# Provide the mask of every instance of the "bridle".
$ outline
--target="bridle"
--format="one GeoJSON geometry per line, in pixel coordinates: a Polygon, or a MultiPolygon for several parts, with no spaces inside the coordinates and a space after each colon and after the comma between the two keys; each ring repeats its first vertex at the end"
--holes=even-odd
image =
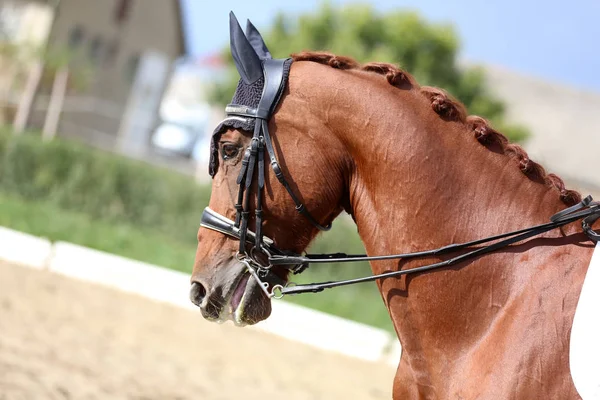
{"type": "Polygon", "coordinates": [[[331,224],[324,226],[317,221],[293,192],[280,167],[276,157],[268,127],[268,122],[283,92],[286,82],[285,66],[291,59],[262,59],[264,85],[258,107],[230,104],[226,107],[226,118],[215,131],[213,138],[221,133],[225,122],[235,120],[254,123],[253,137],[243,156],[241,170],[237,179],[239,190],[235,206],[236,216],[234,221],[206,207],[202,215],[201,226],[221,233],[239,240],[238,261],[244,264],[268,298],[280,298],[285,295],[321,291],[328,288],[429,271],[446,267],[477,257],[582,219],[582,229],[593,242],[600,242],[600,235],[590,228],[600,217],[600,202],[594,202],[590,195],[579,203],[552,216],[550,222],[519,230],[459,244],[452,244],[436,249],[410,253],[378,256],[350,255],[345,253],[300,255],[276,248],[274,240],[263,235],[262,200],[265,181],[265,163],[269,163],[278,180],[285,188],[294,202],[297,211],[319,230],[326,231],[331,228],[331,224]],[[274,285],[269,291],[269,284],[264,281],[275,266],[285,268],[294,274],[302,273],[310,264],[321,263],[354,262],[399,259],[411,259],[448,254],[463,250],[469,250],[445,261],[404,270],[393,271],[361,278],[300,285],[289,283],[285,285],[274,285]],[[256,174],[256,184],[255,232],[248,229],[251,189],[256,174]],[[491,243],[481,247],[471,247],[491,243]]]}
{"type": "MultiPolygon", "coordinates": [[[[233,118],[254,119],[254,129],[251,141],[243,156],[241,169],[236,181],[238,188],[237,202],[234,206],[236,213],[234,222],[207,207],[202,214],[201,227],[209,228],[239,239],[238,261],[243,262],[262,288],[269,297],[275,296],[274,291],[268,292],[268,283],[262,282],[261,277],[265,278],[274,264],[265,265],[256,258],[257,253],[262,254],[270,260],[274,257],[285,257],[295,255],[281,250],[274,246],[274,241],[262,235],[262,197],[265,180],[265,151],[266,151],[270,165],[278,180],[285,188],[294,202],[296,210],[321,231],[331,230],[331,224],[321,226],[294,193],[282,172],[276,157],[268,127],[268,122],[285,88],[284,64],[292,62],[288,59],[269,59],[263,60],[264,87],[257,108],[234,104],[226,105],[226,120],[233,118]],[[249,216],[250,192],[255,174],[257,177],[255,219],[257,229],[253,232],[248,229],[249,216]],[[249,253],[247,250],[248,243],[254,244],[249,253]]],[[[296,274],[308,267],[305,262],[279,264],[296,274]]],[[[285,289],[280,285],[275,285],[274,290],[285,289]]],[[[215,134],[220,133],[222,122],[217,129],[215,134]]]]}

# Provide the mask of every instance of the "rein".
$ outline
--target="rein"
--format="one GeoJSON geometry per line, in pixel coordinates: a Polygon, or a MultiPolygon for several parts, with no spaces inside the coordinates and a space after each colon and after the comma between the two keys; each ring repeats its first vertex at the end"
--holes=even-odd
{"type": "Polygon", "coordinates": [[[452,244],[436,249],[403,254],[373,256],[361,255],[351,255],[343,253],[298,255],[277,248],[272,240],[262,234],[262,198],[264,187],[265,163],[269,162],[279,182],[283,185],[294,202],[296,210],[320,231],[328,231],[332,224],[323,226],[314,218],[293,192],[282,172],[275,154],[267,124],[285,88],[285,60],[268,58],[261,61],[263,71],[264,83],[260,100],[256,108],[231,103],[226,108],[226,118],[215,131],[213,138],[222,132],[223,126],[231,126],[231,121],[254,122],[253,138],[243,157],[241,169],[236,182],[239,185],[235,222],[207,207],[203,213],[200,226],[211,229],[239,240],[238,261],[244,264],[268,298],[280,298],[286,295],[323,291],[324,289],[429,271],[446,267],[492,252],[518,242],[580,220],[584,231],[592,241],[600,242],[600,235],[591,229],[592,224],[600,218],[600,202],[594,202],[590,195],[578,204],[561,211],[551,217],[550,222],[527,228],[459,244],[452,244]],[[444,261],[404,270],[394,271],[353,279],[298,285],[290,282],[286,285],[274,285],[270,290],[268,283],[263,281],[275,266],[283,267],[295,274],[302,273],[310,264],[323,263],[351,262],[417,258],[441,255],[468,249],[467,252],[444,261]],[[255,233],[248,229],[250,196],[255,170],[257,175],[255,221],[255,233]],[[498,241],[475,249],[471,247],[494,241],[498,241]]]}
{"type": "MultiPolygon", "coordinates": [[[[582,226],[585,233],[594,241],[600,241],[600,235],[591,229],[591,225],[600,218],[600,202],[594,202],[591,196],[587,196],[583,201],[552,216],[550,222],[523,229],[459,244],[453,244],[435,249],[410,253],[378,256],[356,255],[351,255],[343,253],[325,254],[289,255],[275,247],[272,239],[266,237],[262,238],[263,248],[274,254],[268,257],[268,266],[245,253],[238,253],[238,260],[246,265],[250,274],[255,278],[268,297],[280,298],[286,295],[305,293],[316,293],[330,288],[429,271],[446,267],[486,254],[582,219],[582,226]],[[466,249],[496,240],[500,241],[467,252],[444,261],[405,270],[393,271],[354,279],[298,285],[290,282],[286,286],[276,285],[269,292],[267,283],[262,281],[274,266],[281,266],[286,267],[296,274],[301,272],[312,263],[328,263],[370,261],[397,259],[413,259],[446,254],[466,249]]],[[[235,227],[234,222],[208,208],[203,213],[201,226],[218,231],[232,237],[240,239],[241,235],[235,227]]],[[[258,238],[253,232],[248,232],[251,239],[258,238]]]]}

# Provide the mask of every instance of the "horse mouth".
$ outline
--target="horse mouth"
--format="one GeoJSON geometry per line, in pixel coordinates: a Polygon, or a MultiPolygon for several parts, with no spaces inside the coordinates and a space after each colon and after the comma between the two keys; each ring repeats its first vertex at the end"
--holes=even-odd
{"type": "Polygon", "coordinates": [[[242,276],[237,286],[234,290],[229,303],[231,313],[235,314],[240,308],[241,303],[247,291],[248,282],[251,277],[250,273],[246,272],[242,276]]]}
{"type": "MultiPolygon", "coordinates": [[[[269,317],[271,313],[271,299],[265,294],[260,285],[248,271],[243,271],[236,280],[228,294],[222,301],[223,306],[217,318],[208,318],[216,322],[222,323],[231,320],[235,326],[242,327],[249,325],[253,325],[269,317]]],[[[286,280],[273,273],[269,273],[263,281],[268,284],[267,290],[271,291],[274,285],[284,285],[286,280]]]]}

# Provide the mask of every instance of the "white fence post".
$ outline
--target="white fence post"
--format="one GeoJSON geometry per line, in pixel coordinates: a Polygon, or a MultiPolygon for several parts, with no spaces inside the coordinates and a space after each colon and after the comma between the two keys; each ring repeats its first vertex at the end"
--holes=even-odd
{"type": "Polygon", "coordinates": [[[43,64],[41,61],[37,61],[32,64],[28,77],[24,91],[19,102],[19,105],[14,119],[13,128],[15,133],[20,133],[24,131],[26,127],[27,121],[30,115],[34,98],[43,72],[43,64]]]}
{"type": "Polygon", "coordinates": [[[45,140],[49,140],[55,137],[61,113],[63,107],[69,74],[68,67],[63,67],[57,71],[53,84],[52,91],[44,124],[42,134],[42,138],[45,140]]]}

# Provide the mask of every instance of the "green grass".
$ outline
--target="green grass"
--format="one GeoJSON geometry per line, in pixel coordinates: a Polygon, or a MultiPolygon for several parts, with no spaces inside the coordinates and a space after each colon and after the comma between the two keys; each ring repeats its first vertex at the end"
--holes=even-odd
{"type": "MultiPolygon", "coordinates": [[[[180,271],[191,273],[195,255],[195,246],[189,243],[183,243],[163,234],[153,233],[123,222],[105,221],[91,217],[87,214],[63,209],[51,202],[26,200],[0,192],[0,225],[13,229],[48,238],[52,241],[66,241],[180,271]]],[[[365,283],[346,287],[331,289],[315,294],[306,294],[286,297],[287,301],[392,331],[392,327],[389,317],[375,283],[365,283]]],[[[323,281],[361,276],[371,272],[365,264],[359,265],[345,264],[321,265],[315,264],[301,275],[293,276],[292,280],[298,283],[323,281]]],[[[358,240],[357,236],[353,236],[349,243],[347,231],[349,226],[347,221],[337,220],[331,232],[327,233],[330,240],[326,242],[318,240],[313,247],[315,252],[351,251],[353,241],[358,240]]]]}
{"type": "MultiPolygon", "coordinates": [[[[374,282],[369,282],[350,286],[328,289],[322,292],[296,295],[286,297],[287,301],[333,314],[387,330],[393,332],[391,321],[380,294],[374,282]]],[[[358,274],[351,270],[351,264],[347,264],[347,275],[343,278],[338,275],[324,269],[332,268],[325,265],[315,265],[310,273],[306,271],[297,279],[290,279],[297,283],[309,283],[341,279],[369,275],[370,270],[365,273],[358,274]],[[317,268],[324,268],[317,272],[317,268]]]]}
{"type": "MultiPolygon", "coordinates": [[[[321,310],[371,325],[393,331],[393,327],[377,286],[374,282],[369,282],[324,290],[323,292],[296,295],[286,297],[290,302],[321,310]]],[[[356,227],[350,219],[345,217],[341,217],[334,221],[331,231],[321,234],[308,251],[315,253],[328,253],[345,252],[350,254],[357,253],[364,253],[364,249],[356,231],[356,227]]],[[[290,279],[298,284],[340,280],[367,276],[372,274],[369,264],[365,262],[355,263],[314,264],[301,274],[292,276],[290,279]]]]}
{"type": "Polygon", "coordinates": [[[0,194],[0,225],[9,228],[48,238],[52,241],[65,241],[116,254],[126,257],[189,273],[192,269],[195,255],[195,247],[175,241],[166,236],[145,232],[125,223],[110,223],[105,221],[94,219],[83,213],[64,210],[50,203],[23,200],[18,198],[0,194]]]}

